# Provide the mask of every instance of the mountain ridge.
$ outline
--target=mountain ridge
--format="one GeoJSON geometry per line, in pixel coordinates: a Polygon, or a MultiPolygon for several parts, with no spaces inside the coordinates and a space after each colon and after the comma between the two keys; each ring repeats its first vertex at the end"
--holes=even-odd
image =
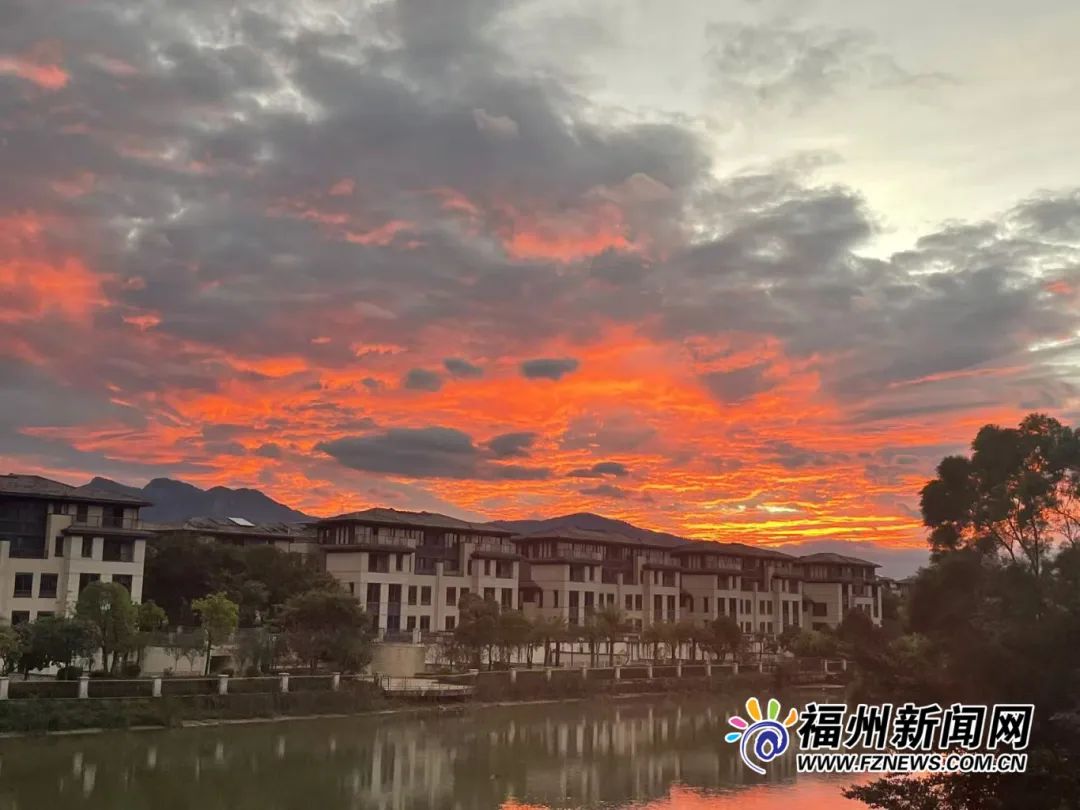
{"type": "Polygon", "coordinates": [[[153,479],[143,488],[133,487],[104,477],[96,477],[87,484],[90,488],[146,499],[154,505],[142,508],[141,515],[146,521],[164,523],[178,522],[195,517],[241,517],[255,523],[284,522],[310,522],[316,518],[282,504],[256,489],[216,486],[205,490],[186,482],[163,477],[153,479]]]}

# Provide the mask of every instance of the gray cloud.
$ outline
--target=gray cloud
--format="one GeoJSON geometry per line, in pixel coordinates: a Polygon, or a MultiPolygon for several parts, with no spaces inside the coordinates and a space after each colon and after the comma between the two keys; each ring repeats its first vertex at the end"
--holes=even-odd
{"type": "Polygon", "coordinates": [[[538,438],[538,434],[534,432],[511,432],[513,433],[502,434],[489,440],[485,445],[496,458],[528,457],[530,450],[538,438]]]}
{"type": "Polygon", "coordinates": [[[419,368],[413,368],[406,373],[402,380],[402,387],[411,390],[434,392],[440,390],[443,384],[443,379],[439,373],[427,369],[419,368]]]}
{"type": "Polygon", "coordinates": [[[573,358],[539,358],[521,362],[520,367],[521,374],[529,379],[540,379],[559,380],[564,376],[577,370],[580,362],[573,358]]]}
{"type": "Polygon", "coordinates": [[[463,359],[457,358],[448,358],[443,361],[444,368],[454,377],[462,379],[479,378],[483,376],[484,372],[482,368],[463,359]]]}
{"type": "Polygon", "coordinates": [[[728,371],[719,371],[704,373],[701,378],[706,387],[717,400],[726,404],[739,403],[772,387],[765,377],[769,366],[766,362],[728,371]]]}
{"type": "Polygon", "coordinates": [[[632,493],[622,488],[608,484],[602,484],[579,490],[579,494],[589,496],[617,499],[625,499],[631,497],[632,493]]]}
{"type": "Polygon", "coordinates": [[[484,449],[476,445],[469,435],[457,429],[434,426],[423,428],[395,428],[372,434],[342,438],[318,444],[315,449],[332,457],[344,466],[363,471],[415,478],[471,479],[476,480],[542,480],[550,477],[550,469],[495,463],[484,449]]]}
{"type": "Polygon", "coordinates": [[[608,461],[595,463],[591,467],[574,469],[567,473],[567,477],[586,478],[598,478],[607,476],[624,477],[629,475],[629,471],[627,467],[621,463],[608,461]]]}

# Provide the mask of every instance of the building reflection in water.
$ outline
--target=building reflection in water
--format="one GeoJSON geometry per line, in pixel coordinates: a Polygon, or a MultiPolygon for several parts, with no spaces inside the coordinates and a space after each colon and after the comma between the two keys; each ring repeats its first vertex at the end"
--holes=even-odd
{"type": "Polygon", "coordinates": [[[64,806],[70,810],[188,810],[291,810],[302,807],[329,810],[474,810],[575,807],[724,808],[736,806],[806,808],[859,807],[840,800],[840,782],[795,780],[793,755],[771,763],[769,776],[759,778],[744,769],[733,746],[723,742],[729,708],[715,700],[697,699],[655,703],[617,701],[510,707],[409,718],[387,717],[288,723],[271,727],[258,725],[50,740],[11,740],[0,743],[5,778],[0,785],[0,810],[64,806]]]}

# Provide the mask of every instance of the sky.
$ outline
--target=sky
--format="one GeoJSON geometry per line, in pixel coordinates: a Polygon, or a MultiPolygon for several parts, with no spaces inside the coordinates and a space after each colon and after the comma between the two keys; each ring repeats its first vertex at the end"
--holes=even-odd
{"type": "Polygon", "coordinates": [[[1014,424],[1032,409],[1080,422],[1080,50],[1080,5],[1065,0],[959,3],[846,0],[592,0],[417,0],[223,3],[0,0],[0,470],[39,473],[78,483],[98,474],[136,485],[163,474],[201,485],[251,486],[310,514],[328,514],[374,505],[443,511],[466,518],[525,518],[588,510],[688,536],[803,549],[833,548],[911,567],[925,555],[917,493],[943,455],[962,451],[983,423],[1014,424]]]}

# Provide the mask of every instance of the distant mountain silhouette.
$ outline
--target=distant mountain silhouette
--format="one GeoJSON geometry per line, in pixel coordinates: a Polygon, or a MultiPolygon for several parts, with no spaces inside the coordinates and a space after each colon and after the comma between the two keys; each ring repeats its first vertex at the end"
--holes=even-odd
{"type": "Polygon", "coordinates": [[[104,478],[96,477],[87,486],[94,489],[144,498],[154,504],[141,510],[142,519],[152,522],[165,523],[178,522],[194,517],[241,517],[255,523],[268,522],[298,522],[314,520],[311,516],[290,508],[272,499],[258,490],[246,488],[232,489],[220,486],[205,490],[184,482],[167,478],[154,478],[142,489],[132,487],[104,478]]]}
{"type": "Polygon", "coordinates": [[[549,531],[563,529],[579,529],[593,531],[618,533],[637,540],[668,546],[677,546],[689,542],[687,539],[672,534],[644,529],[624,521],[608,518],[592,513],[576,513],[547,519],[499,521],[492,521],[489,525],[525,534],[541,531],[549,531]]]}

